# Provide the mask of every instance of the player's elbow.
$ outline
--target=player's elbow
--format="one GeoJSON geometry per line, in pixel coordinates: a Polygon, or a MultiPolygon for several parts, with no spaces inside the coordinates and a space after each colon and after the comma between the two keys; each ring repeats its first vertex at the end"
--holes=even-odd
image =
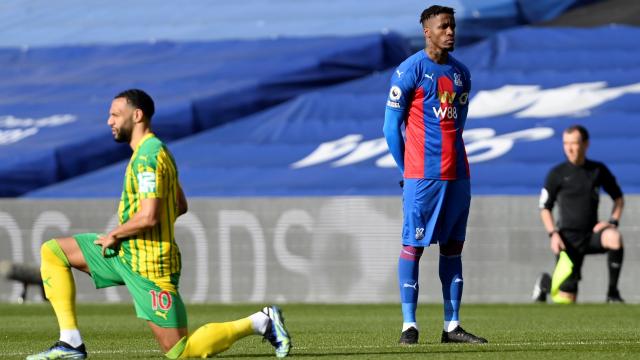
{"type": "Polygon", "coordinates": [[[149,218],[145,225],[146,225],[147,228],[151,228],[155,227],[158,223],[159,221],[156,219],[152,217],[153,218],[149,218]]]}
{"type": "Polygon", "coordinates": [[[178,208],[178,216],[180,216],[188,212],[188,207],[187,203],[182,203],[184,204],[180,204],[178,208]]]}
{"type": "Polygon", "coordinates": [[[388,127],[386,123],[385,123],[382,130],[385,137],[386,138],[388,138],[390,135],[390,129],[388,129],[388,127]]]}

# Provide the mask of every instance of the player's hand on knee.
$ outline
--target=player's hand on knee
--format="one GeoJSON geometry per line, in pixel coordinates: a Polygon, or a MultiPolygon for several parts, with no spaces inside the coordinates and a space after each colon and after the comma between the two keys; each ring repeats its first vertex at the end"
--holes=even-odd
{"type": "Polygon", "coordinates": [[[106,235],[101,235],[98,239],[94,241],[94,244],[99,245],[102,247],[102,254],[104,258],[106,255],[106,250],[109,249],[115,249],[117,248],[119,244],[119,240],[114,236],[110,234],[106,235]]]}
{"type": "Polygon", "coordinates": [[[594,226],[593,231],[595,233],[597,233],[609,227],[613,227],[613,225],[608,222],[604,221],[600,221],[594,226]]]}

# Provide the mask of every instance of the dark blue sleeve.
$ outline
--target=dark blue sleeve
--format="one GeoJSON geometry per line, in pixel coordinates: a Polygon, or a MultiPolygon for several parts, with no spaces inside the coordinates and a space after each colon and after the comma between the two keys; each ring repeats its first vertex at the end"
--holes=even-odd
{"type": "Polygon", "coordinates": [[[402,174],[404,173],[404,153],[405,145],[402,133],[401,128],[403,122],[404,114],[402,111],[398,111],[386,108],[385,113],[385,118],[383,127],[383,131],[389,150],[402,174]]]}

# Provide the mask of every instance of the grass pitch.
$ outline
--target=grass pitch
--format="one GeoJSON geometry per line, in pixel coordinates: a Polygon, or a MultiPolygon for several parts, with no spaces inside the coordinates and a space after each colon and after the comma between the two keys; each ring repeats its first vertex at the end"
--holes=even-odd
{"type": "MultiPolygon", "coordinates": [[[[420,345],[400,347],[397,343],[400,334],[401,314],[398,304],[380,305],[282,305],[294,346],[289,357],[308,359],[507,359],[601,359],[640,358],[640,305],[585,304],[570,306],[546,305],[479,305],[463,304],[461,312],[462,324],[465,329],[488,339],[490,344],[478,345],[439,344],[442,321],[442,305],[420,305],[418,315],[421,328],[420,345]]],[[[163,356],[145,322],[136,318],[132,305],[95,305],[79,305],[78,311],[79,321],[90,358],[97,359],[159,359],[163,356]]],[[[57,339],[58,331],[56,322],[49,304],[6,305],[0,303],[0,359],[19,359],[48,347],[57,339]]],[[[257,305],[189,305],[190,330],[210,321],[221,322],[243,317],[259,309],[257,305]]],[[[239,341],[229,350],[216,357],[231,359],[263,359],[275,358],[271,346],[255,335],[239,341]]]]}

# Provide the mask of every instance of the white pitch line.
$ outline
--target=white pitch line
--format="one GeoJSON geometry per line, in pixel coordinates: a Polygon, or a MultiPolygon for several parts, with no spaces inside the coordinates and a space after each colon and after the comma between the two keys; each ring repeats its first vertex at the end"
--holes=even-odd
{"type": "MultiPolygon", "coordinates": [[[[639,341],[613,341],[599,340],[597,341],[572,341],[550,342],[532,342],[510,343],[499,343],[473,344],[473,346],[510,347],[514,347],[531,346],[535,345],[540,346],[559,346],[582,345],[612,345],[639,344],[639,341]]],[[[441,345],[441,343],[426,343],[407,346],[395,345],[360,345],[358,346],[348,345],[325,347],[292,346],[294,350],[319,350],[352,349],[370,349],[383,348],[387,349],[396,348],[418,348],[422,347],[426,348],[441,345]]],[[[92,350],[88,354],[118,354],[141,353],[160,353],[160,350],[92,350]]],[[[30,353],[19,352],[17,353],[5,353],[4,356],[17,356],[26,355],[30,353]]],[[[457,344],[447,344],[447,346],[457,344]]]]}
{"type": "MultiPolygon", "coordinates": [[[[463,344],[461,345],[486,346],[511,347],[530,346],[534,345],[541,346],[553,346],[588,345],[614,345],[635,344],[639,344],[639,342],[630,340],[626,341],[614,341],[598,340],[596,341],[573,341],[551,342],[532,342],[510,343],[498,343],[476,344],[463,344]]],[[[331,346],[330,349],[347,349],[351,348],[358,349],[393,348],[403,348],[426,347],[433,347],[444,344],[438,343],[425,343],[423,344],[419,344],[406,346],[398,345],[361,345],[357,346],[351,345],[345,345],[331,346]]],[[[293,349],[304,350],[324,350],[330,348],[297,346],[293,345],[293,349]]],[[[456,345],[458,344],[447,344],[443,346],[456,345]]]]}

